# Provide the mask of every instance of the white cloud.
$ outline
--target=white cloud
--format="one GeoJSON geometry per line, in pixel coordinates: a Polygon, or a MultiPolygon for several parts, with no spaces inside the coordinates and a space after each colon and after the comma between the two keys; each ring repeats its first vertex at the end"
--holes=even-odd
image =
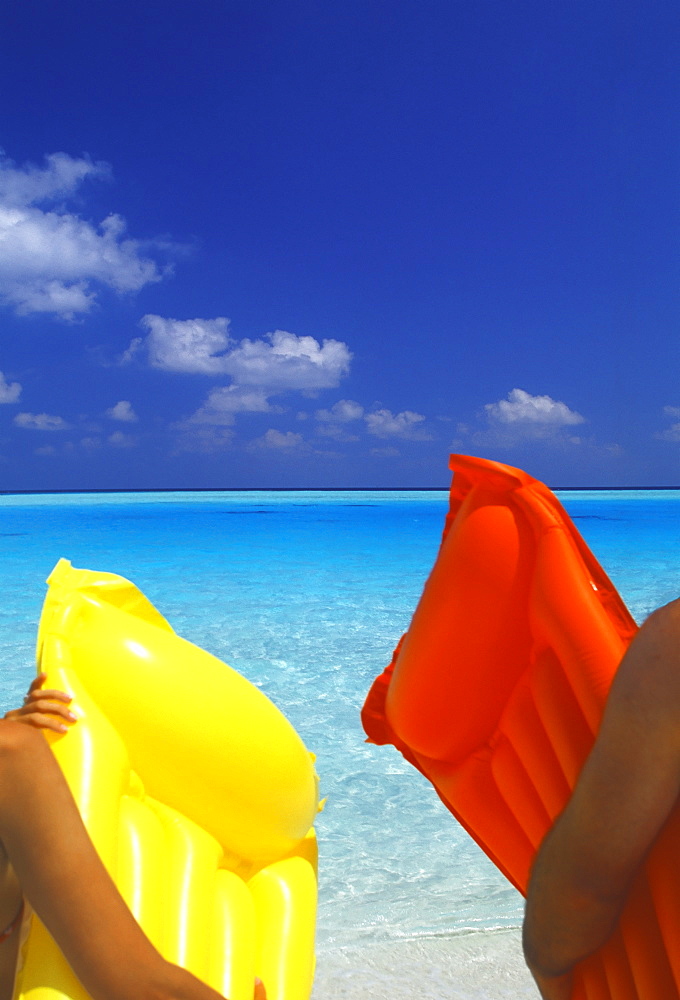
{"type": "Polygon", "coordinates": [[[111,446],[124,448],[128,447],[132,447],[137,443],[136,438],[131,435],[118,431],[116,431],[108,436],[107,441],[111,446]]]}
{"type": "Polygon", "coordinates": [[[6,157],[0,155],[0,201],[8,205],[22,206],[66,196],[74,193],[85,178],[89,176],[103,178],[110,178],[110,166],[103,162],[93,162],[87,157],[75,159],[63,153],[56,153],[45,156],[45,167],[39,167],[31,163],[18,168],[6,157]]]}
{"type": "Polygon", "coordinates": [[[564,402],[556,401],[547,395],[533,396],[524,390],[516,388],[509,392],[507,399],[485,405],[484,409],[490,422],[495,424],[535,426],[555,428],[585,423],[585,418],[580,414],[570,409],[564,402]]]}
{"type": "MultiPolygon", "coordinates": [[[[335,386],[348,371],[352,355],[343,342],[325,339],[321,344],[312,337],[277,331],[257,340],[244,339],[239,342],[230,337],[228,318],[179,320],[148,314],[140,321],[148,333],[145,341],[150,365],[171,372],[231,377],[231,384],[213,389],[204,402],[191,416],[175,425],[177,429],[188,431],[192,425],[232,426],[238,413],[279,413],[282,408],[271,403],[270,396],[290,391],[313,392],[335,386]]],[[[285,445],[274,435],[262,438],[262,447],[291,447],[290,438],[285,445]]],[[[140,338],[135,338],[121,360],[129,362],[140,349],[140,338]]],[[[351,419],[336,410],[331,419],[351,419]]],[[[343,405],[359,406],[342,400],[343,405]]],[[[186,442],[177,446],[186,450],[186,442]]]]}
{"type": "Polygon", "coordinates": [[[290,451],[299,448],[305,444],[302,435],[294,433],[290,431],[285,432],[281,432],[275,429],[269,429],[263,436],[251,442],[251,447],[264,448],[285,451],[290,451]]]}
{"type": "MultiPolygon", "coordinates": [[[[671,442],[676,442],[680,441],[680,422],[675,422],[666,429],[654,435],[656,439],[671,442]]],[[[680,407],[672,406],[664,406],[663,409],[664,414],[672,418],[676,418],[680,417],[680,407]]]]}
{"type": "MultiPolygon", "coordinates": [[[[291,390],[314,391],[335,386],[348,371],[352,355],[344,342],[328,339],[320,343],[311,336],[301,336],[278,330],[258,340],[243,339],[235,342],[229,335],[229,320],[224,317],[208,320],[201,319],[179,320],[148,314],[140,321],[148,331],[147,344],[150,365],[167,371],[213,375],[230,375],[236,385],[265,387],[271,393],[291,390]]],[[[126,354],[137,349],[134,341],[126,354]]]]}
{"type": "Polygon", "coordinates": [[[0,371],[0,404],[10,404],[18,401],[22,390],[22,386],[18,382],[8,383],[3,372],[0,371]]]}
{"type": "Polygon", "coordinates": [[[315,417],[319,424],[317,428],[317,434],[334,439],[339,442],[355,442],[359,440],[357,435],[348,433],[344,428],[348,423],[360,420],[364,413],[364,407],[355,401],[343,399],[337,402],[329,409],[320,409],[315,412],[315,417]]]}
{"type": "Polygon", "coordinates": [[[364,418],[369,433],[381,438],[396,437],[409,440],[432,440],[432,436],[420,425],[426,419],[423,415],[407,410],[394,415],[389,409],[380,409],[371,413],[365,414],[364,418]]]}
{"type": "Polygon", "coordinates": [[[118,359],[118,363],[122,365],[130,363],[134,356],[138,354],[142,347],[145,339],[141,337],[136,337],[131,342],[128,348],[122,353],[118,359]]]}
{"type": "Polygon", "coordinates": [[[280,412],[280,408],[270,405],[265,390],[259,388],[243,387],[235,385],[225,387],[219,387],[210,392],[204,404],[184,423],[195,424],[211,424],[228,426],[234,423],[236,413],[242,413],[246,412],[259,413],[280,412]]]}
{"type": "Polygon", "coordinates": [[[316,433],[320,436],[327,437],[342,443],[355,442],[359,440],[359,435],[348,433],[342,425],[330,423],[328,424],[320,424],[317,428],[316,433]]]}
{"type": "Polygon", "coordinates": [[[337,402],[329,409],[321,409],[316,411],[315,416],[318,421],[330,423],[346,423],[360,419],[364,414],[364,408],[358,402],[343,399],[337,402]]]}
{"type": "Polygon", "coordinates": [[[45,431],[59,431],[69,429],[69,424],[62,417],[45,413],[35,414],[28,412],[20,412],[14,418],[14,424],[20,428],[45,431]]]}
{"type": "MultiPolygon", "coordinates": [[[[223,374],[223,353],[230,344],[229,329],[229,320],[223,316],[208,320],[203,319],[183,320],[167,319],[157,315],[147,314],[142,319],[140,325],[149,331],[146,341],[150,366],[167,371],[213,375],[223,374]]],[[[138,348],[140,339],[134,338],[127,353],[133,354],[138,348]]]]}
{"type": "Polygon", "coordinates": [[[379,457],[397,457],[401,454],[398,449],[392,446],[387,446],[382,448],[374,448],[370,449],[370,454],[379,457]]]}
{"type": "Polygon", "coordinates": [[[143,255],[141,242],[124,237],[125,224],[120,216],[111,214],[97,226],[59,205],[48,209],[40,205],[73,195],[85,178],[109,177],[110,171],[106,164],[94,163],[87,158],[75,159],[61,152],[47,157],[45,166],[26,165],[18,167],[4,157],[0,158],[0,300],[14,307],[18,314],[51,313],[65,319],[73,319],[91,309],[96,297],[95,284],[105,285],[121,293],[134,291],[162,277],[157,262],[143,255]]]}
{"type": "Polygon", "coordinates": [[[123,422],[136,422],[138,418],[132,407],[131,403],[126,400],[121,400],[106,411],[105,415],[111,419],[123,422]]]}
{"type": "Polygon", "coordinates": [[[676,422],[666,429],[656,435],[657,439],[672,442],[676,442],[680,441],[680,422],[676,422]]]}
{"type": "Polygon", "coordinates": [[[239,346],[228,355],[226,369],[239,384],[246,385],[263,385],[274,391],[297,390],[317,390],[337,386],[341,378],[348,373],[352,355],[344,342],[326,338],[321,344],[311,336],[301,336],[278,330],[265,336],[267,340],[242,340],[239,346]]]}
{"type": "Polygon", "coordinates": [[[572,428],[586,423],[586,418],[563,402],[546,395],[532,395],[524,389],[513,388],[506,398],[484,406],[482,414],[486,425],[481,427],[459,422],[456,427],[456,436],[450,446],[455,450],[463,450],[470,447],[499,449],[514,448],[530,442],[540,442],[549,446],[564,447],[579,446],[591,449],[600,447],[592,439],[585,439],[573,432],[572,428]]]}

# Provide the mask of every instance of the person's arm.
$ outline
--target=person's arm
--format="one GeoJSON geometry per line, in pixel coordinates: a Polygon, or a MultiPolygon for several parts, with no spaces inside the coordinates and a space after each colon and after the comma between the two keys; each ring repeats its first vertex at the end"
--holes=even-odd
{"type": "Polygon", "coordinates": [[[570,972],[574,965],[600,947],[612,933],[626,900],[630,885],[680,792],[680,600],[655,612],[640,630],[625,655],[611,689],[600,731],[571,799],[542,844],[535,861],[529,883],[523,935],[525,957],[545,1000],[564,1000],[570,996],[570,972]]]}
{"type": "MultiPolygon", "coordinates": [[[[224,1000],[219,994],[186,971],[163,960],[135,920],[94,849],[67,784],[48,745],[37,730],[46,729],[66,730],[65,722],[75,718],[68,708],[71,699],[61,692],[40,690],[45,679],[43,674],[33,682],[21,708],[7,713],[0,723],[0,839],[25,894],[63,952],[74,971],[94,1000],[224,1000]]],[[[266,1000],[265,988],[258,979],[254,985],[254,1000],[266,1000]]]]}
{"type": "Polygon", "coordinates": [[[569,972],[557,977],[541,975],[536,969],[531,969],[531,971],[539,991],[542,1000],[571,1000],[573,987],[573,975],[569,972]]]}

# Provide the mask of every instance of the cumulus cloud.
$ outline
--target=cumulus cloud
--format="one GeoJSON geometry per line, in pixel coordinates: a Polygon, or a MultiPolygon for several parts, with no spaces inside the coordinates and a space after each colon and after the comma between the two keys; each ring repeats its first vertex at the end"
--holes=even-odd
{"type": "Polygon", "coordinates": [[[107,437],[107,442],[114,447],[122,448],[133,447],[136,443],[136,438],[131,435],[119,431],[115,431],[107,437]]]}
{"type": "Polygon", "coordinates": [[[22,386],[18,382],[8,383],[3,372],[0,371],[0,404],[8,404],[15,403],[19,398],[22,390],[22,386]]]}
{"type": "Polygon", "coordinates": [[[582,424],[586,419],[580,414],[570,409],[564,402],[556,401],[547,395],[533,396],[524,390],[516,388],[509,392],[507,399],[485,405],[484,409],[490,422],[503,425],[522,425],[546,427],[561,427],[582,424]]]}
{"type": "Polygon", "coordinates": [[[342,425],[330,423],[328,424],[321,424],[317,427],[316,431],[318,435],[330,438],[338,442],[344,443],[355,442],[359,440],[359,436],[355,434],[347,432],[342,425]]]}
{"type": "MultiPolygon", "coordinates": [[[[177,320],[147,313],[142,319],[140,325],[148,331],[146,341],[149,363],[153,367],[172,372],[217,375],[223,374],[223,354],[230,343],[229,330],[229,321],[225,316],[209,320],[203,319],[177,320]]],[[[126,353],[132,356],[141,346],[141,340],[135,337],[126,353]]]]}
{"type": "Polygon", "coordinates": [[[302,435],[290,431],[282,432],[275,429],[269,429],[263,436],[251,442],[251,447],[288,451],[300,448],[305,443],[302,435]]]}
{"type": "Polygon", "coordinates": [[[70,426],[62,417],[45,413],[36,414],[28,412],[20,412],[14,418],[14,424],[19,427],[25,429],[45,431],[60,431],[69,429],[70,426]]]}
{"type": "Polygon", "coordinates": [[[103,162],[92,162],[89,157],[75,159],[62,152],[44,156],[44,166],[40,167],[29,163],[19,168],[3,155],[0,155],[0,199],[5,205],[22,206],[66,196],[73,194],[86,177],[110,178],[110,166],[103,162]]]}
{"type": "Polygon", "coordinates": [[[362,418],[364,414],[364,408],[358,402],[343,399],[337,402],[329,409],[320,409],[315,412],[315,417],[318,422],[317,434],[334,439],[339,442],[354,442],[359,440],[358,436],[347,432],[346,425],[362,418]]]}
{"type": "Polygon", "coordinates": [[[190,424],[211,424],[227,426],[234,424],[236,413],[262,413],[279,412],[280,408],[270,405],[265,389],[232,385],[225,387],[219,387],[210,392],[205,402],[185,423],[190,424]]]}
{"type": "Polygon", "coordinates": [[[680,422],[677,422],[656,435],[657,439],[672,442],[680,442],[680,422]]]}
{"type": "MultiPolygon", "coordinates": [[[[310,336],[299,336],[279,329],[259,339],[233,339],[230,333],[230,321],[226,318],[179,320],[148,314],[140,321],[147,334],[145,338],[135,338],[121,359],[123,363],[131,361],[145,346],[151,367],[170,372],[230,377],[231,383],[212,389],[205,401],[192,415],[175,425],[177,429],[188,432],[195,425],[232,426],[238,413],[282,413],[281,407],[273,404],[269,397],[293,391],[313,394],[323,389],[336,386],[349,369],[352,355],[345,343],[327,338],[321,342],[310,336]]],[[[290,447],[290,439],[283,445],[274,434],[270,439],[265,436],[257,447],[290,447]]],[[[334,421],[356,419],[336,408],[329,418],[334,421]]],[[[179,446],[183,451],[193,439],[190,433],[179,446]]],[[[348,406],[359,406],[342,400],[348,406]]]]}
{"type": "MultiPolygon", "coordinates": [[[[455,450],[469,447],[470,443],[476,448],[514,448],[528,442],[540,442],[553,446],[585,445],[584,439],[573,433],[573,428],[586,422],[586,418],[563,402],[546,395],[533,395],[523,389],[513,388],[505,399],[484,405],[482,413],[486,426],[458,422],[456,429],[457,436],[451,444],[455,450]]],[[[587,445],[592,448],[597,446],[591,441],[587,445]]]]}
{"type": "Polygon", "coordinates": [[[341,378],[348,373],[352,356],[344,342],[325,338],[321,344],[311,336],[301,336],[278,330],[267,335],[265,340],[244,340],[225,357],[225,369],[239,384],[265,386],[272,390],[316,390],[338,386],[341,378]]]}
{"type": "MultiPolygon", "coordinates": [[[[271,393],[291,390],[314,391],[335,386],[348,371],[352,355],[344,342],[326,338],[321,344],[314,338],[277,330],[257,340],[244,339],[237,341],[230,337],[228,318],[179,320],[148,314],[140,321],[148,333],[146,340],[150,365],[171,372],[230,376],[236,385],[266,387],[271,393]]],[[[136,349],[134,340],[127,353],[136,349]]]]}
{"type": "Polygon", "coordinates": [[[120,293],[135,291],[163,277],[157,263],[145,255],[141,242],[125,237],[125,220],[113,213],[96,225],[59,205],[45,205],[73,195],[85,179],[110,177],[110,169],[107,164],[93,162],[86,157],[75,159],[63,153],[48,155],[42,167],[29,164],[18,167],[4,156],[0,156],[0,300],[14,307],[18,314],[48,313],[70,320],[90,311],[96,299],[96,285],[105,285],[120,293]]]}
{"type": "Polygon", "coordinates": [[[135,337],[131,342],[128,348],[119,356],[118,361],[122,365],[129,364],[140,351],[144,342],[144,338],[140,337],[135,337]]]}
{"type": "Polygon", "coordinates": [[[680,441],[680,421],[677,420],[680,418],[680,407],[667,405],[663,409],[664,414],[669,417],[675,418],[675,422],[670,425],[669,427],[655,435],[656,439],[672,442],[676,442],[680,441]]]}
{"type": "Polygon", "coordinates": [[[125,422],[136,422],[138,418],[130,402],[126,400],[121,400],[113,406],[106,410],[106,416],[114,420],[125,422]]]}
{"type": "Polygon", "coordinates": [[[337,402],[329,409],[320,409],[315,412],[316,419],[321,422],[334,423],[346,423],[360,419],[364,414],[364,408],[358,402],[343,399],[337,402]]]}
{"type": "Polygon", "coordinates": [[[423,415],[407,410],[394,414],[388,409],[383,408],[364,415],[364,419],[369,433],[381,438],[395,437],[408,440],[417,440],[421,441],[432,440],[432,436],[421,426],[425,419],[423,415]]]}

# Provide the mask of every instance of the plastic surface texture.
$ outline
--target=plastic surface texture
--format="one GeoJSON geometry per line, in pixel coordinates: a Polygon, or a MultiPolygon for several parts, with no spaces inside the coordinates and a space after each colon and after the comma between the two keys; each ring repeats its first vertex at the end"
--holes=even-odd
{"type": "MultiPolygon", "coordinates": [[[[520,470],[475,458],[452,456],[451,505],[439,554],[408,631],[387,670],[374,682],[361,715],[371,742],[394,744],[433,784],[445,804],[514,885],[524,893],[534,853],[567,800],[595,737],[611,681],[637,625],[553,493],[520,470]]],[[[679,1000],[680,952],[676,937],[680,921],[680,811],[675,808],[634,884],[617,930],[607,944],[578,967],[573,1000],[679,1000]]]]}
{"type": "MultiPolygon", "coordinates": [[[[313,980],[316,897],[316,845],[312,824],[318,808],[317,781],[312,758],[287,720],[259,690],[219,660],[176,635],[162,616],[131,583],[117,575],[78,570],[62,559],[51,574],[38,634],[38,669],[48,672],[47,685],[72,693],[81,718],[64,737],[50,738],[52,748],[71,787],[95,846],[141,926],[167,959],[185,967],[231,1000],[252,1000],[254,976],[262,977],[271,1000],[308,1000],[313,980]]],[[[86,1000],[87,996],[36,917],[16,1000],[86,1000]]]]}

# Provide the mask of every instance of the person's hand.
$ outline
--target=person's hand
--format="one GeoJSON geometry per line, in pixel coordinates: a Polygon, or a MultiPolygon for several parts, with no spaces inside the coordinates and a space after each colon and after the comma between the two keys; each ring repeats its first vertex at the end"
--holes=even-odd
{"type": "Polygon", "coordinates": [[[267,1000],[266,993],[264,985],[260,979],[256,977],[255,981],[254,994],[254,1000],[267,1000]]]}
{"type": "Polygon", "coordinates": [[[5,720],[17,721],[39,729],[48,729],[58,733],[66,733],[69,727],[65,724],[77,721],[77,717],[69,708],[72,698],[62,691],[49,689],[44,691],[42,687],[46,679],[46,674],[42,673],[32,681],[21,707],[7,712],[4,716],[5,720]]]}

